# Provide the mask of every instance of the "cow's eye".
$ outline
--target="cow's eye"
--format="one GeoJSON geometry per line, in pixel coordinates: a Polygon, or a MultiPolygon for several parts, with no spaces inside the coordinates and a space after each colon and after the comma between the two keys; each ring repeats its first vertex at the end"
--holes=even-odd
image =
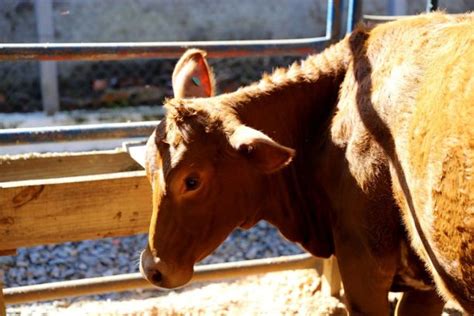
{"type": "Polygon", "coordinates": [[[185,183],[187,191],[191,191],[196,190],[199,186],[200,183],[198,177],[194,176],[189,176],[185,179],[185,183]]]}

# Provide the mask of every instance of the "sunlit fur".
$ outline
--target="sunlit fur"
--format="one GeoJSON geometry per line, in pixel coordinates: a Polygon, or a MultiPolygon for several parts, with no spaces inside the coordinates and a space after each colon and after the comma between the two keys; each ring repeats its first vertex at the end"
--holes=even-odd
{"type": "Polygon", "coordinates": [[[172,83],[174,96],[182,98],[189,97],[202,97],[213,96],[215,92],[215,78],[205,58],[206,52],[196,49],[188,49],[175,66],[172,76],[172,83]],[[205,90],[201,88],[205,86],[205,90]]]}
{"type": "Polygon", "coordinates": [[[337,255],[349,310],[352,314],[383,315],[389,311],[388,290],[409,290],[398,312],[402,315],[414,308],[423,315],[440,313],[442,301],[428,289],[433,288],[429,274],[434,279],[437,289],[445,299],[453,299],[469,312],[474,313],[474,177],[473,172],[474,150],[474,15],[454,16],[435,13],[385,24],[370,30],[361,27],[348,37],[319,54],[263,77],[259,82],[232,93],[210,98],[167,100],[167,117],[149,141],[148,173],[154,184],[154,207],[150,233],[149,250],[169,266],[166,277],[172,281],[172,273],[186,264],[186,269],[215,248],[235,226],[249,227],[262,218],[277,226],[285,237],[300,244],[316,256],[337,255]],[[253,161],[233,144],[233,135],[243,125],[264,133],[279,144],[296,150],[296,155],[281,161],[281,168],[271,174],[259,174],[253,161]],[[178,194],[182,178],[192,170],[201,173],[205,180],[207,198],[204,202],[198,194],[187,196],[178,194]],[[183,234],[169,232],[171,223],[177,227],[187,227],[183,234]],[[189,246],[180,237],[195,241],[189,246]],[[414,306],[407,303],[418,300],[414,306]]]}
{"type": "Polygon", "coordinates": [[[347,149],[346,154],[351,164],[351,169],[362,188],[368,190],[367,185],[385,162],[387,155],[390,162],[394,195],[402,211],[404,221],[414,247],[436,280],[440,293],[447,299],[456,298],[463,301],[463,305],[472,311],[474,307],[474,147],[474,15],[448,16],[438,13],[380,26],[371,31],[365,48],[360,48],[356,42],[353,46],[354,60],[350,66],[341,90],[342,99],[332,129],[335,140],[347,149]],[[450,276],[440,277],[439,267],[435,268],[423,242],[431,248],[439,264],[450,276]],[[415,220],[409,208],[414,210],[421,227],[423,237],[415,226],[415,220]],[[362,73],[371,71],[370,77],[362,73]],[[433,26],[433,20],[440,22],[433,26]]]}

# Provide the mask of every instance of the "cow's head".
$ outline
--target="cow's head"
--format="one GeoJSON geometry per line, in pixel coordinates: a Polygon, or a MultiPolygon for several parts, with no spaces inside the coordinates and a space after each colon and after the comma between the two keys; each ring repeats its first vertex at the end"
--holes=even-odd
{"type": "Polygon", "coordinates": [[[144,277],[156,286],[170,288],[181,286],[192,278],[194,264],[208,255],[237,227],[251,227],[259,220],[269,175],[286,166],[292,159],[294,151],[277,143],[261,132],[241,124],[223,109],[219,97],[212,97],[213,77],[202,52],[194,50],[185,54],[178,63],[173,74],[173,88],[177,99],[168,101],[167,114],[148,141],[145,166],[153,191],[153,211],[147,248],[142,252],[140,268],[144,277]],[[205,98],[191,99],[196,96],[205,98]]]}

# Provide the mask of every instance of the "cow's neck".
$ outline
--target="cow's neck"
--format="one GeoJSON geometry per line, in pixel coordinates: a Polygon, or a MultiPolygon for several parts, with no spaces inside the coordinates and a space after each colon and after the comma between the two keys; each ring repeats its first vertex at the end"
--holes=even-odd
{"type": "MultiPolygon", "coordinates": [[[[278,118],[274,122],[276,131],[279,125],[285,126],[282,134],[273,136],[275,140],[297,150],[293,161],[288,167],[277,174],[269,177],[268,186],[269,190],[267,206],[264,210],[263,218],[278,227],[284,236],[291,240],[299,243],[312,254],[323,257],[329,257],[333,252],[332,234],[330,230],[330,207],[325,194],[325,189],[318,186],[322,185],[316,180],[317,168],[314,158],[315,153],[322,149],[325,141],[327,128],[337,100],[339,83],[341,78],[331,77],[322,78],[312,86],[302,87],[300,91],[295,90],[291,94],[295,96],[292,101],[279,104],[280,108],[274,110],[278,118]]],[[[272,121],[267,119],[267,123],[272,121]]]]}
{"type": "Polygon", "coordinates": [[[318,168],[313,160],[315,153],[324,146],[327,130],[338,96],[339,87],[344,75],[347,63],[345,60],[338,63],[337,57],[325,56],[327,52],[313,57],[311,69],[305,69],[310,63],[306,61],[301,68],[290,70],[279,77],[278,73],[273,75],[265,83],[265,79],[258,85],[242,90],[235,108],[239,119],[242,123],[262,131],[281,144],[296,149],[296,156],[290,166],[274,175],[269,176],[266,202],[262,210],[261,217],[278,227],[285,237],[300,244],[315,255],[326,257],[334,253],[329,218],[329,205],[323,188],[319,188],[315,176],[318,168]],[[305,80],[285,80],[284,76],[298,78],[298,70],[303,73],[299,78],[305,80]],[[269,88],[264,85],[278,83],[269,88]],[[285,83],[278,84],[279,80],[285,83]]]}
{"type": "Polygon", "coordinates": [[[320,54],[311,56],[300,63],[295,63],[287,69],[279,69],[272,74],[266,76],[258,83],[229,94],[221,96],[221,104],[230,105],[237,114],[239,121],[249,126],[259,129],[275,140],[286,146],[294,147],[305,141],[307,137],[328,114],[332,112],[332,106],[337,97],[339,84],[352,58],[348,43],[350,39],[346,38],[338,43],[328,48],[320,54]]]}

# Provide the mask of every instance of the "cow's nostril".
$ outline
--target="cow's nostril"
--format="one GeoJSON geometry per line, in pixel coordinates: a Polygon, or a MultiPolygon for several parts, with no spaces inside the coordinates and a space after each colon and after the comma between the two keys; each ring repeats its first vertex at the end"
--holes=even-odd
{"type": "Polygon", "coordinates": [[[161,282],[162,280],[162,275],[160,271],[155,271],[151,277],[152,282],[155,284],[157,284],[161,282]]]}

